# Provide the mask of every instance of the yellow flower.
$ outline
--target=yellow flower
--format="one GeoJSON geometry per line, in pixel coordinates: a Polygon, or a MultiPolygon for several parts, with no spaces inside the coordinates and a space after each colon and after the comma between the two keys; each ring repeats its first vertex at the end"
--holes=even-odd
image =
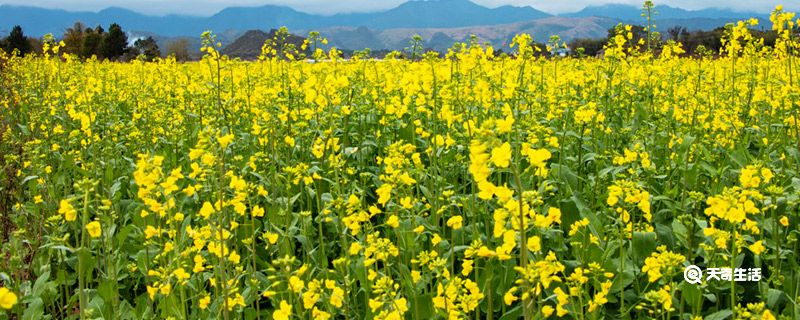
{"type": "Polygon", "coordinates": [[[303,289],[305,285],[303,280],[296,276],[291,276],[289,282],[289,286],[292,291],[296,293],[298,293],[303,289]]]}
{"type": "Polygon", "coordinates": [[[279,237],[278,233],[266,232],[265,235],[266,238],[270,245],[271,244],[276,244],[279,237]]]}
{"type": "Polygon", "coordinates": [[[391,215],[386,221],[386,225],[390,226],[394,228],[395,228],[399,227],[399,223],[398,218],[396,215],[391,215]]]}
{"type": "Polygon", "coordinates": [[[173,270],[173,274],[177,279],[181,280],[185,280],[189,278],[190,276],[183,268],[179,268],[174,271],[173,270]]]}
{"type": "Polygon", "coordinates": [[[766,248],[763,245],[761,240],[754,242],[752,245],[748,246],[748,249],[756,255],[759,255],[764,252],[766,248]]]}
{"type": "Polygon", "coordinates": [[[257,205],[252,208],[251,213],[252,217],[263,217],[264,215],[265,210],[261,207],[257,205]]]}
{"type": "Polygon", "coordinates": [[[512,114],[508,114],[503,120],[497,120],[496,122],[496,126],[498,133],[506,133],[511,131],[514,121],[513,115],[512,114]]]}
{"type": "Polygon", "coordinates": [[[513,197],[514,193],[514,191],[504,185],[504,186],[495,187],[494,189],[494,193],[498,198],[501,203],[505,203],[506,202],[513,197]]]}
{"type": "Polygon", "coordinates": [[[485,180],[478,183],[479,192],[478,197],[484,200],[487,200],[492,199],[493,195],[496,193],[497,187],[492,183],[488,181],[485,180]]]}
{"type": "Polygon", "coordinates": [[[172,288],[171,284],[168,283],[163,285],[159,288],[159,292],[166,296],[168,296],[170,293],[172,288]]]}
{"type": "Polygon", "coordinates": [[[459,215],[460,216],[454,216],[448,219],[446,223],[446,225],[454,229],[455,230],[462,228],[463,224],[463,217],[459,215]]]}
{"type": "Polygon", "coordinates": [[[467,259],[468,260],[464,260],[462,264],[462,272],[461,272],[464,277],[466,277],[470,274],[473,269],[473,260],[467,259]]]}
{"type": "Polygon", "coordinates": [[[285,136],[284,139],[284,141],[288,146],[293,147],[295,146],[295,139],[293,137],[289,136],[285,136]]]}
{"type": "Polygon", "coordinates": [[[421,274],[419,271],[415,270],[411,272],[412,280],[414,284],[419,283],[419,282],[421,278],[421,274]]]}
{"type": "Polygon", "coordinates": [[[441,241],[442,240],[439,234],[434,234],[432,240],[431,238],[431,242],[434,246],[439,244],[441,241]]]}
{"type": "Polygon", "coordinates": [[[4,287],[0,287],[0,308],[5,309],[10,309],[17,303],[18,299],[15,293],[11,292],[10,290],[4,287]]]}
{"type": "Polygon", "coordinates": [[[492,149],[490,161],[496,166],[501,168],[505,168],[509,166],[510,161],[511,157],[511,147],[509,143],[505,142],[501,146],[492,149]]]}
{"type": "Polygon", "coordinates": [[[391,184],[383,184],[376,190],[376,194],[379,196],[378,203],[382,205],[385,205],[391,197],[391,192],[393,188],[391,184]]]}
{"type": "Polygon", "coordinates": [[[312,311],[312,318],[316,320],[327,320],[331,317],[330,313],[323,311],[320,310],[316,307],[314,307],[312,311]]]}
{"type": "Polygon", "coordinates": [[[89,223],[85,226],[85,227],[89,234],[92,238],[99,238],[102,232],[101,224],[97,221],[93,221],[89,223]]]}
{"type": "Polygon", "coordinates": [[[235,265],[240,263],[241,256],[237,254],[237,252],[236,251],[232,251],[229,256],[228,259],[230,261],[235,265]]]}
{"type": "Polygon", "coordinates": [[[554,288],[554,292],[556,295],[558,303],[556,307],[557,315],[557,316],[562,317],[568,313],[567,309],[563,307],[569,303],[569,295],[565,292],[559,287],[554,288]]]}
{"type": "Polygon", "coordinates": [[[490,249],[486,246],[481,246],[478,250],[477,255],[480,257],[485,257],[483,258],[490,257],[494,257],[496,254],[496,252],[490,249]]]}
{"type": "Polygon", "coordinates": [[[543,149],[537,149],[529,152],[528,155],[529,160],[532,166],[537,167],[543,167],[546,165],[546,161],[550,159],[552,155],[550,151],[546,149],[542,148],[543,149]]]}
{"type": "Polygon", "coordinates": [[[351,255],[356,255],[361,251],[362,247],[358,242],[352,242],[350,246],[348,252],[351,255]]]}
{"type": "Polygon", "coordinates": [[[651,256],[645,259],[645,264],[642,268],[642,272],[648,273],[648,278],[650,282],[654,282],[661,278],[665,272],[670,273],[674,271],[674,269],[681,265],[686,259],[683,255],[666,250],[666,246],[658,246],[658,252],[651,253],[651,256]]]}
{"type": "Polygon", "coordinates": [[[200,309],[204,309],[203,310],[207,308],[211,301],[211,300],[210,296],[205,296],[199,300],[199,305],[200,309]]]}
{"type": "Polygon", "coordinates": [[[553,307],[548,305],[544,305],[546,306],[542,307],[542,312],[545,317],[550,317],[554,311],[555,311],[553,307]]]}
{"type": "Polygon", "coordinates": [[[405,197],[400,200],[400,202],[401,206],[406,209],[412,209],[414,205],[413,199],[410,197],[405,197]]]}
{"type": "Polygon", "coordinates": [[[536,252],[541,250],[541,239],[537,236],[531,236],[531,237],[527,239],[527,247],[529,251],[536,252]]]}
{"type": "Polygon", "coordinates": [[[338,307],[342,307],[345,293],[344,290],[338,287],[334,287],[332,290],[330,297],[330,301],[331,305],[332,305],[338,308],[338,307]]]}
{"type": "Polygon", "coordinates": [[[290,305],[284,300],[283,299],[280,303],[280,308],[274,311],[273,314],[273,319],[276,320],[289,320],[292,314],[292,309],[290,305]]]}
{"type": "Polygon", "coordinates": [[[58,212],[58,213],[64,215],[66,221],[72,221],[76,220],[77,214],[77,212],[71,204],[69,200],[64,199],[60,201],[58,212]]]}
{"type": "Polygon", "coordinates": [[[161,230],[149,225],[145,228],[144,234],[145,232],[145,239],[149,239],[155,236],[158,236],[161,232],[161,230]]]}
{"type": "Polygon", "coordinates": [[[788,217],[784,216],[782,216],[779,221],[782,226],[787,227],[788,227],[789,223],[788,217]]]}
{"type": "Polygon", "coordinates": [[[514,294],[517,290],[517,287],[513,287],[507,291],[504,296],[504,302],[506,305],[510,305],[518,299],[514,294]]]}
{"type": "Polygon", "coordinates": [[[199,215],[205,219],[208,219],[211,214],[215,211],[213,207],[210,202],[206,201],[202,206],[199,212],[199,215]]]}
{"type": "Polygon", "coordinates": [[[222,136],[218,136],[217,139],[218,142],[223,149],[227,148],[228,145],[232,142],[234,138],[233,134],[229,134],[222,136]]]}
{"type": "Polygon", "coordinates": [[[158,291],[158,288],[151,286],[147,286],[146,289],[150,299],[153,300],[158,291]]]}
{"type": "Polygon", "coordinates": [[[201,272],[205,270],[205,268],[202,264],[206,261],[205,260],[202,256],[203,255],[196,254],[193,259],[195,264],[192,271],[195,273],[197,273],[201,272]]]}

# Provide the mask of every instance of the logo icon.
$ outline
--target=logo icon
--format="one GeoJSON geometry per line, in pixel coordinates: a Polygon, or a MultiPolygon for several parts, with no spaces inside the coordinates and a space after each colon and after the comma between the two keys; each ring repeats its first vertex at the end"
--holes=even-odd
{"type": "Polygon", "coordinates": [[[693,284],[698,284],[702,282],[703,273],[702,271],[698,266],[694,265],[688,265],[684,270],[684,278],[688,283],[693,284]]]}

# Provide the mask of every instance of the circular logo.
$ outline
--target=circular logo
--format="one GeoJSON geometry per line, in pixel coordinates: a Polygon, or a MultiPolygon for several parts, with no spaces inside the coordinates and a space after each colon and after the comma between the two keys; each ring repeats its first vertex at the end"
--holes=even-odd
{"type": "Polygon", "coordinates": [[[684,278],[688,283],[693,284],[698,284],[702,282],[702,271],[698,266],[694,265],[688,265],[684,270],[684,278]]]}

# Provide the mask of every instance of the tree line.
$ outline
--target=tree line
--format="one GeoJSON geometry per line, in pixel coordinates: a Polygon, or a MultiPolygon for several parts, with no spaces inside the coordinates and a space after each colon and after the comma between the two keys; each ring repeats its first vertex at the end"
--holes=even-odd
{"type": "MultiPolygon", "coordinates": [[[[64,44],[60,51],[86,59],[94,57],[98,59],[105,59],[113,61],[128,61],[136,59],[151,61],[163,55],[154,37],[138,38],[130,44],[128,36],[117,23],[110,24],[107,31],[100,25],[89,27],[81,22],[75,22],[73,26],[66,29],[63,35],[60,39],[64,44]]],[[[8,53],[14,53],[22,56],[32,53],[42,53],[42,40],[26,36],[20,25],[15,25],[7,37],[0,39],[0,48],[8,53]]],[[[181,38],[166,44],[167,55],[171,55],[182,61],[191,59],[188,40],[181,38]]]]}

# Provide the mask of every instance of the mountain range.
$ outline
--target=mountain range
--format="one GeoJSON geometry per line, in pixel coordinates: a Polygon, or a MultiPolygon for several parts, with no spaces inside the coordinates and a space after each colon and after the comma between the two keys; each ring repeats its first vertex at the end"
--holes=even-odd
{"type": "MultiPolygon", "coordinates": [[[[618,23],[643,24],[640,7],[620,4],[590,6],[573,13],[553,15],[528,6],[504,6],[488,8],[466,0],[409,1],[389,10],[367,13],[344,13],[326,16],[301,12],[286,6],[269,5],[254,7],[229,7],[211,16],[203,17],[175,15],[157,16],[144,15],[127,9],[112,7],[96,12],[75,12],[26,6],[0,5],[0,33],[6,33],[15,25],[21,25],[27,35],[40,36],[49,33],[59,36],[77,20],[89,26],[118,23],[133,37],[152,35],[162,41],[176,37],[198,38],[204,30],[213,30],[222,36],[221,41],[229,43],[249,30],[267,30],[285,25],[294,33],[318,30],[330,39],[333,45],[346,49],[403,49],[413,34],[420,34],[430,47],[447,47],[454,41],[461,41],[474,34],[481,40],[500,44],[519,32],[533,33],[538,41],[546,41],[550,35],[559,35],[563,39],[604,37],[607,29],[618,23]]],[[[680,25],[692,30],[709,30],[737,20],[755,17],[768,24],[768,15],[749,12],[738,12],[726,9],[714,9],[690,10],[660,5],[655,7],[657,29],[663,32],[672,26],[680,25]]]]}

